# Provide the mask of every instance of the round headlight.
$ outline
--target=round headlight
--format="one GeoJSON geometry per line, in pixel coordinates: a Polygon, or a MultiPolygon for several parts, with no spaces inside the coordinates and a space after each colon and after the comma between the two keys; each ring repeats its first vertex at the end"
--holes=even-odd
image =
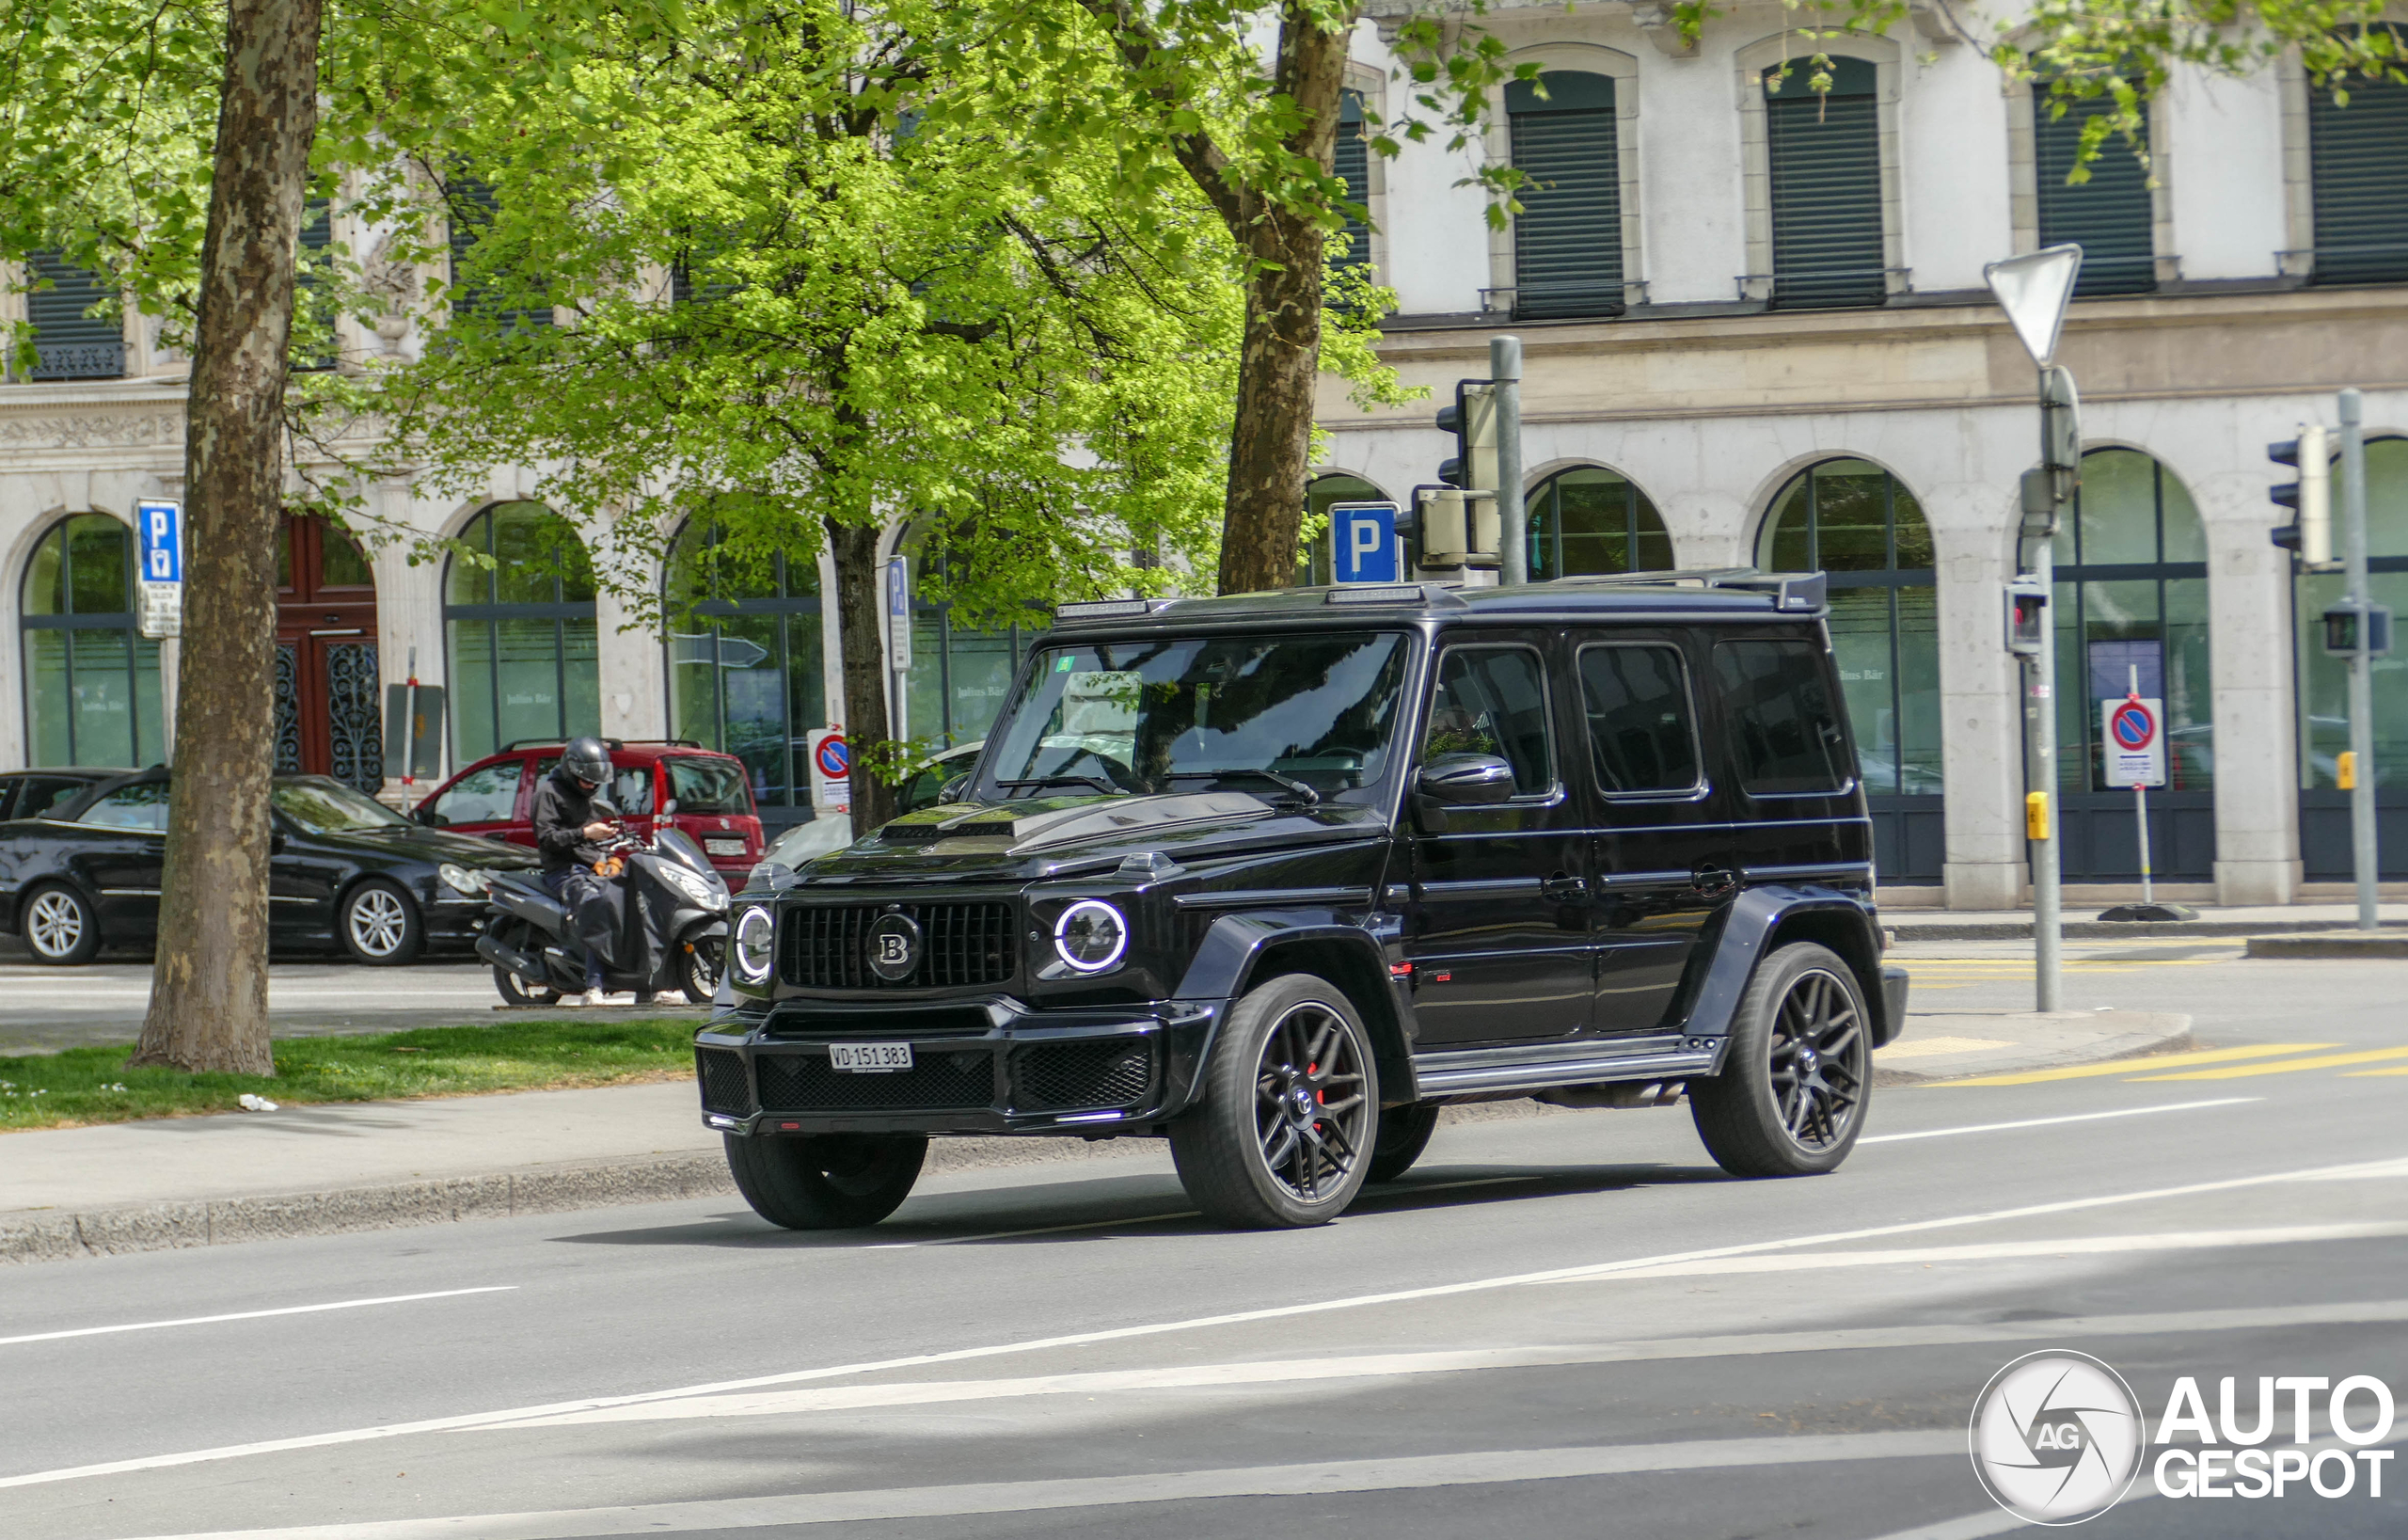
{"type": "Polygon", "coordinates": [[[487,891],[490,874],[482,870],[470,870],[454,864],[446,862],[438,865],[437,876],[444,884],[463,894],[481,895],[487,891]]]}
{"type": "Polygon", "coordinates": [[[1125,954],[1129,933],[1124,916],[1110,903],[1090,899],[1072,904],[1058,917],[1054,929],[1054,945],[1065,964],[1081,973],[1099,973],[1116,966],[1125,954]]]}
{"type": "Polygon", "coordinates": [[[767,978],[773,961],[774,921],[767,909],[756,906],[745,909],[737,920],[734,930],[733,962],[737,976],[747,982],[757,983],[767,978]]]}

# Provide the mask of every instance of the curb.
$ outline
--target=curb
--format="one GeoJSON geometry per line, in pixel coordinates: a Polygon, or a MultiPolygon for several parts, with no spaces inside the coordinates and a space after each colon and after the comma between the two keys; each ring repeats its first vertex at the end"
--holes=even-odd
{"type": "MultiPolygon", "coordinates": [[[[2254,936],[2259,935],[2351,932],[2354,922],[2294,921],[2248,922],[2213,920],[2177,922],[2104,922],[2089,920],[2064,922],[2063,935],[2077,939],[2117,939],[2254,936]]],[[[1889,919],[1884,922],[1896,940],[1906,942],[2007,940],[2030,940],[2035,929],[2029,921],[1984,924],[1889,919]]],[[[2408,922],[2385,921],[2385,929],[2408,934],[2408,922]]]]}
{"type": "Polygon", "coordinates": [[[2304,959],[2408,959],[2408,933],[2369,933],[2354,930],[2310,935],[2284,935],[2254,937],[2248,944],[2245,955],[2250,958],[2304,959]]]}

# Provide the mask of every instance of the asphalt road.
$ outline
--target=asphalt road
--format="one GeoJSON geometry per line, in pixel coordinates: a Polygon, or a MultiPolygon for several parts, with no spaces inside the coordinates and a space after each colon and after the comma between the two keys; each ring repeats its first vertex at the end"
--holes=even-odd
{"type": "MultiPolygon", "coordinates": [[[[2027,1351],[2076,1348],[2119,1370],[2154,1421],[2178,1377],[2237,1377],[2245,1433],[2258,1376],[2375,1376],[2408,1394],[2408,967],[2386,963],[2242,962],[2222,948],[2082,974],[2074,1004],[2201,1010],[2201,1050],[2283,1048],[2203,1061],[2131,1060],[2103,1074],[1878,1092],[1866,1141],[1839,1175],[1788,1183],[1727,1181],[1704,1161],[1683,1110],[1569,1113],[1449,1128],[1418,1169],[1328,1229],[1294,1233],[1215,1233],[1193,1218],[1161,1153],[1048,1169],[970,1172],[929,1182],[889,1223],[859,1235],[790,1236],[721,1200],[24,1267],[0,1274],[0,1534],[50,1540],[293,1530],[397,1540],[624,1534],[911,1536],[1322,1534],[1968,1538],[2020,1528],[1986,1497],[1966,1456],[1967,1416],[1990,1376],[2027,1351]]],[[[2298,1484],[2268,1500],[2152,1498],[2146,1470],[2134,1496],[2081,1532],[2093,1536],[2394,1536],[2408,1532],[2408,1471],[2329,1500],[2298,1484]]],[[[1951,1009],[2020,1008],[2016,979],[1964,947],[1911,961],[1951,1009]]],[[[2332,1439],[2320,1401],[2305,1434],[2332,1439]]]]}

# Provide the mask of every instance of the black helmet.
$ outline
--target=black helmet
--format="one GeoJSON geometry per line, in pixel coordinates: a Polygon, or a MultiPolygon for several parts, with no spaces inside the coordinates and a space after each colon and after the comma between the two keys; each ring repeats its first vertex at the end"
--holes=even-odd
{"type": "Polygon", "coordinates": [[[565,747],[562,767],[569,775],[588,784],[599,784],[609,780],[613,772],[609,749],[599,738],[588,736],[572,739],[565,747]]]}

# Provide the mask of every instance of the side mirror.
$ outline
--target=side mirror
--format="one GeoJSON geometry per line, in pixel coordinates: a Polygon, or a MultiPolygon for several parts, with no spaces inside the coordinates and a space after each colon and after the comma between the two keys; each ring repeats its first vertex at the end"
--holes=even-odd
{"type": "Polygon", "coordinates": [[[1515,790],[1514,773],[1510,763],[1498,755],[1465,753],[1438,755],[1421,767],[1416,787],[1420,795],[1441,804],[1455,806],[1492,806],[1510,801],[1515,790]]]}
{"type": "Polygon", "coordinates": [[[941,803],[952,803],[961,801],[968,794],[972,782],[972,775],[965,773],[947,780],[940,789],[937,801],[941,803]]]}
{"type": "Polygon", "coordinates": [[[663,816],[674,815],[679,807],[676,798],[673,797],[662,802],[660,811],[663,816]]]}
{"type": "Polygon", "coordinates": [[[594,818],[604,820],[616,820],[623,817],[615,805],[598,796],[590,801],[590,812],[594,818]]]}
{"type": "Polygon", "coordinates": [[[280,853],[286,849],[287,839],[285,834],[280,830],[272,832],[268,846],[271,854],[280,853]]]}
{"type": "Polygon", "coordinates": [[[448,822],[435,808],[430,802],[415,809],[410,816],[414,821],[428,827],[442,827],[448,822]]]}

